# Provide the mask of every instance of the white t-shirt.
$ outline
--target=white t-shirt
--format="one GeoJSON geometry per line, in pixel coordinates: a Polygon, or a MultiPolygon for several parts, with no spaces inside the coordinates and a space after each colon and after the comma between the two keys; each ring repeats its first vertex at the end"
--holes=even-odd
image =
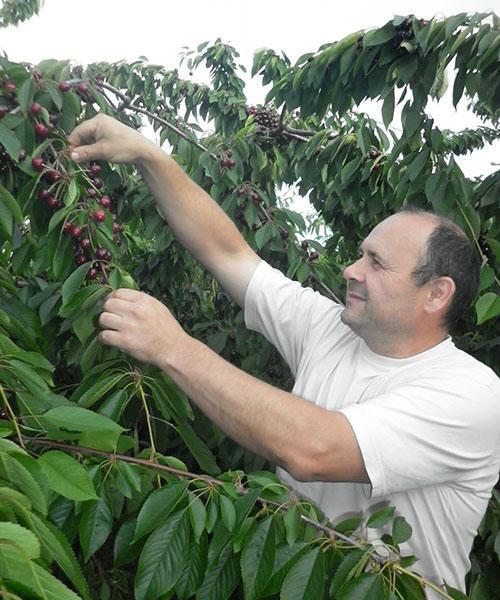
{"type": "MultiPolygon", "coordinates": [[[[244,310],[246,327],[263,334],[278,350],[290,367],[295,380],[293,393],[325,409],[341,411],[348,418],[357,439],[371,484],[332,482],[298,482],[282,469],[277,470],[278,476],[299,494],[315,502],[334,523],[355,515],[368,516],[385,505],[396,506],[396,514],[404,516],[413,529],[412,538],[400,546],[404,554],[413,554],[420,559],[412,568],[435,583],[450,585],[464,591],[464,577],[470,567],[469,552],[498,475],[500,466],[500,381],[492,370],[466,353],[457,349],[450,338],[423,353],[404,359],[395,359],[376,354],[340,318],[343,307],[288,278],[262,261],[253,275],[246,294],[244,310]]],[[[370,539],[378,538],[383,531],[369,529],[370,539]]]]}

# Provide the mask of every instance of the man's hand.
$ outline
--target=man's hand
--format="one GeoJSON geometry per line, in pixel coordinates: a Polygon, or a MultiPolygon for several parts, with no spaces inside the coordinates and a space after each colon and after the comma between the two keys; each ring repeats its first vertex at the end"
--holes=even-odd
{"type": "Polygon", "coordinates": [[[75,128],[68,138],[71,156],[77,163],[97,159],[118,163],[142,163],[149,155],[160,152],[159,148],[152,142],[135,130],[104,114],[100,114],[84,122],[75,128]]]}
{"type": "Polygon", "coordinates": [[[172,351],[191,338],[184,331],[165,305],[147,294],[135,290],[122,288],[114,291],[108,295],[103,307],[103,311],[99,319],[99,325],[103,330],[99,335],[99,341],[104,344],[113,346],[141,361],[159,366],[161,359],[166,357],[172,351]]]}

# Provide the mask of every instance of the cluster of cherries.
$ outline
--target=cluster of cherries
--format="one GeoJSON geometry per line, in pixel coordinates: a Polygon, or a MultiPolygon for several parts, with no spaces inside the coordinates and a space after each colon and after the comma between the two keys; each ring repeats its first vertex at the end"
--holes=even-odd
{"type": "Polygon", "coordinates": [[[228,148],[225,152],[225,156],[221,156],[219,160],[220,166],[223,167],[233,168],[236,164],[236,162],[232,157],[232,150],[228,148]]]}
{"type": "MultiPolygon", "coordinates": [[[[313,251],[308,254],[308,261],[311,262],[315,261],[319,257],[319,253],[315,251],[313,251]]],[[[306,253],[308,250],[308,246],[309,248],[308,242],[304,239],[301,243],[301,247],[306,253]]]]}

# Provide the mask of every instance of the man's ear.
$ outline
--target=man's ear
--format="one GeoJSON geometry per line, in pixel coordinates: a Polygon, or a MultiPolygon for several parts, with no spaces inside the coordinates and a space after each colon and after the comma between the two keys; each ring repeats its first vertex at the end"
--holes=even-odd
{"type": "Polygon", "coordinates": [[[425,310],[430,313],[436,313],[446,308],[451,301],[456,289],[455,282],[449,277],[444,276],[433,279],[428,285],[429,289],[425,306],[425,310]]]}

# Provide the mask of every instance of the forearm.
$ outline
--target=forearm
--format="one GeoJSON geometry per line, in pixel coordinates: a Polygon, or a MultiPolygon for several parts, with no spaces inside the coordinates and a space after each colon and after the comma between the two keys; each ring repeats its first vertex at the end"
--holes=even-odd
{"type": "Polygon", "coordinates": [[[158,206],[179,242],[191,252],[193,256],[203,264],[213,273],[217,270],[217,260],[222,254],[235,255],[250,249],[232,221],[209,195],[193,181],[173,159],[160,149],[150,151],[138,165],[141,173],[158,206]]]}
{"type": "Polygon", "coordinates": [[[267,384],[236,368],[198,341],[191,338],[188,344],[182,343],[180,349],[172,354],[160,365],[210,419],[235,441],[274,463],[283,467],[297,479],[306,479],[316,458],[320,455],[324,447],[320,432],[332,414],[303,399],[267,384]]]}

